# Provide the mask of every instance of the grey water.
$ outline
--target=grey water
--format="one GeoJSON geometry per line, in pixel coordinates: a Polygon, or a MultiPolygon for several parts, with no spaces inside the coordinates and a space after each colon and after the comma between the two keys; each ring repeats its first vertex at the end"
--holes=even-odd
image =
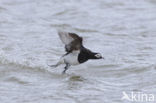
{"type": "MultiPolygon", "coordinates": [[[[129,93],[134,92],[147,93],[156,95],[156,18],[156,0],[1,0],[0,3],[0,103],[135,103],[132,101],[122,100],[123,92],[129,93]],[[83,37],[84,37],[84,45],[93,51],[100,52],[105,58],[105,60],[97,60],[95,61],[91,60],[84,64],[78,66],[74,66],[69,69],[65,75],[60,74],[63,70],[63,65],[56,68],[51,68],[46,64],[55,64],[64,53],[64,46],[59,39],[57,34],[57,30],[63,30],[76,33],[83,37]]],[[[149,103],[156,103],[156,96],[155,101],[149,103]]]]}

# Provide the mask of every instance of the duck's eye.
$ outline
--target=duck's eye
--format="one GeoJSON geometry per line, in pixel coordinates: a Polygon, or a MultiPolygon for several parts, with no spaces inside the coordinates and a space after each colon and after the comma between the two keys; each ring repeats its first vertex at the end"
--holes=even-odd
{"type": "Polygon", "coordinates": [[[102,57],[101,54],[97,54],[95,55],[97,58],[101,58],[102,57]]]}

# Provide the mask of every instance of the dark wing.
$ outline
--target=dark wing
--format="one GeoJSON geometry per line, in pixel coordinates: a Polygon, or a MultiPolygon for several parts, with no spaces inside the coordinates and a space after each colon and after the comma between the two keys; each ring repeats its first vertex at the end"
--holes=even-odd
{"type": "Polygon", "coordinates": [[[61,40],[65,45],[65,48],[67,52],[72,52],[74,50],[80,50],[80,49],[82,45],[83,38],[74,33],[62,32],[58,32],[59,36],[61,40]]]}

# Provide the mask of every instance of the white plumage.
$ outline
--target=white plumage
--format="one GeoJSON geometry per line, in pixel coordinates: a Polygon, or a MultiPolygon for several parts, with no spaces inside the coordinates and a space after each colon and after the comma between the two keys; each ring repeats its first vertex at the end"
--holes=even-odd
{"type": "Polygon", "coordinates": [[[79,50],[75,51],[72,51],[72,53],[68,53],[70,54],[64,56],[63,58],[65,63],[67,63],[71,65],[78,65],[79,64],[78,60],[78,56],[80,52],[79,50]]]}

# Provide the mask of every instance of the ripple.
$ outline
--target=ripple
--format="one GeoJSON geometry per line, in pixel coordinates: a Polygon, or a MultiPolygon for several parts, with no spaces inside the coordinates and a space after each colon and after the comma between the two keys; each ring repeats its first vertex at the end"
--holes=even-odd
{"type": "Polygon", "coordinates": [[[154,0],[148,0],[151,4],[156,5],[156,1],[154,0]]]}
{"type": "Polygon", "coordinates": [[[85,32],[83,33],[87,32],[90,33],[99,32],[96,30],[88,29],[76,28],[72,28],[75,30],[79,32],[83,32],[81,33],[85,32]]]}
{"type": "Polygon", "coordinates": [[[117,68],[121,66],[120,64],[103,64],[101,65],[96,66],[94,65],[90,65],[87,67],[92,68],[117,68]]]}
{"type": "Polygon", "coordinates": [[[60,16],[65,14],[68,13],[69,10],[63,10],[65,11],[61,11],[54,14],[54,16],[60,16]]]}
{"type": "Polygon", "coordinates": [[[9,77],[3,81],[8,82],[12,82],[24,85],[27,84],[28,84],[30,83],[17,77],[9,77]]]}
{"type": "Polygon", "coordinates": [[[62,28],[67,27],[71,27],[71,25],[67,24],[50,24],[51,27],[61,27],[59,28],[64,27],[62,28]]]}
{"type": "Polygon", "coordinates": [[[0,7],[0,11],[5,11],[6,9],[4,7],[0,7]]]}

